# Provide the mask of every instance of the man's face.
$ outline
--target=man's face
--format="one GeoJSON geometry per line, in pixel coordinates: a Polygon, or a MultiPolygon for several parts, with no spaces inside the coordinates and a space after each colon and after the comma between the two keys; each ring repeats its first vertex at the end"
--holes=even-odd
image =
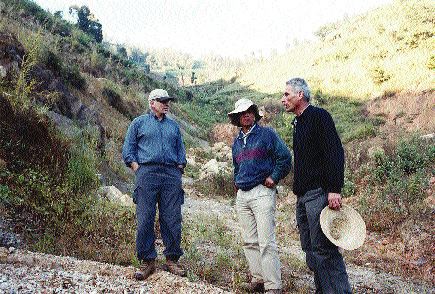
{"type": "Polygon", "coordinates": [[[170,100],[162,101],[160,102],[156,100],[151,100],[150,104],[152,109],[157,116],[164,115],[162,114],[167,114],[169,110],[169,106],[170,100]]]}
{"type": "Polygon", "coordinates": [[[285,89],[285,92],[283,93],[281,101],[284,107],[286,112],[295,112],[297,107],[301,101],[302,97],[300,93],[295,92],[291,86],[287,85],[285,89]]]}
{"type": "Polygon", "coordinates": [[[254,124],[255,120],[255,115],[254,110],[250,109],[248,109],[240,114],[239,121],[240,119],[240,125],[243,127],[250,127],[254,124]]]}

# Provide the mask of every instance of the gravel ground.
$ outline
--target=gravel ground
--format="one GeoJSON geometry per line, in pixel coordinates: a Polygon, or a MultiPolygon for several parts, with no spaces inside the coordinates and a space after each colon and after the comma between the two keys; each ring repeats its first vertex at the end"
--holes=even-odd
{"type": "Polygon", "coordinates": [[[0,293],[226,293],[225,291],[214,286],[199,282],[197,283],[189,282],[187,278],[178,277],[167,272],[159,270],[142,283],[133,279],[134,267],[125,267],[84,260],[79,260],[71,257],[57,256],[20,250],[15,250],[11,253],[5,247],[0,247],[0,293]]]}

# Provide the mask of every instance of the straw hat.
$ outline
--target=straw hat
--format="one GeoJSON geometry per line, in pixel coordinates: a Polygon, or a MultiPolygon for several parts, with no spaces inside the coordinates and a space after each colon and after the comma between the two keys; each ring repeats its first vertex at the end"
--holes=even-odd
{"type": "Polygon", "coordinates": [[[240,98],[235,104],[235,109],[229,113],[228,112],[228,116],[230,119],[232,124],[237,126],[240,127],[239,115],[250,108],[254,108],[253,109],[255,113],[255,120],[256,122],[260,120],[262,118],[263,114],[259,112],[257,105],[253,103],[250,99],[244,98],[240,98]]]}
{"type": "Polygon", "coordinates": [[[340,210],[333,210],[326,206],[322,211],[320,217],[320,223],[322,231],[333,244],[347,250],[354,250],[361,246],[364,242],[366,234],[366,226],[364,221],[358,212],[349,206],[343,204],[340,210]]]}

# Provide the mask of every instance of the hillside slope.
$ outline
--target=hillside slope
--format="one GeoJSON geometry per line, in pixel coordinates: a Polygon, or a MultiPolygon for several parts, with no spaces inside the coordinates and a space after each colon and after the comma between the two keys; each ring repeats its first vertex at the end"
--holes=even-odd
{"type": "Polygon", "coordinates": [[[433,42],[435,19],[435,2],[428,0],[411,0],[407,1],[395,0],[391,4],[378,8],[356,17],[350,18],[330,24],[324,26],[317,31],[318,40],[311,42],[303,42],[289,49],[286,53],[253,63],[242,71],[239,79],[243,85],[251,85],[254,89],[265,92],[274,93],[282,91],[285,81],[294,76],[300,76],[307,79],[315,92],[319,90],[330,95],[360,99],[365,99],[380,96],[386,92],[407,90],[418,91],[426,90],[433,87],[433,71],[435,67],[433,47],[433,42]]]}

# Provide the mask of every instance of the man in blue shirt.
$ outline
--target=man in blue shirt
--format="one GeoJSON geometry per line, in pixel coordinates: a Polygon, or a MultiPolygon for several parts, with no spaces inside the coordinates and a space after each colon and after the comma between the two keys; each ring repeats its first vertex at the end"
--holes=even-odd
{"type": "Polygon", "coordinates": [[[291,154],[283,141],[272,128],[264,127],[257,124],[261,117],[257,106],[251,100],[242,98],[235,103],[235,110],[228,114],[232,124],[242,128],[234,141],[232,152],[234,168],[234,179],[237,190],[236,207],[242,231],[243,244],[244,250],[252,277],[252,281],[245,286],[249,292],[261,292],[265,290],[269,293],[281,293],[282,289],[280,262],[278,254],[275,233],[276,187],[277,183],[289,173],[291,168],[291,154]]]}
{"type": "Polygon", "coordinates": [[[181,206],[184,201],[184,194],[181,183],[181,176],[186,163],[185,151],[180,130],[176,122],[166,116],[169,110],[169,102],[174,99],[164,89],[154,89],[148,97],[150,112],[134,119],[128,128],[122,152],[124,162],[135,172],[135,189],[133,195],[133,200],[136,205],[137,225],[136,250],[138,258],[141,262],[140,270],[135,273],[135,278],[139,280],[145,279],[155,271],[155,260],[157,256],[155,245],[154,223],[156,211],[156,204],[158,204],[160,229],[165,249],[163,253],[166,258],[165,268],[172,273],[183,276],[185,272],[177,263],[183,252],[180,246],[181,240],[181,206]]]}

